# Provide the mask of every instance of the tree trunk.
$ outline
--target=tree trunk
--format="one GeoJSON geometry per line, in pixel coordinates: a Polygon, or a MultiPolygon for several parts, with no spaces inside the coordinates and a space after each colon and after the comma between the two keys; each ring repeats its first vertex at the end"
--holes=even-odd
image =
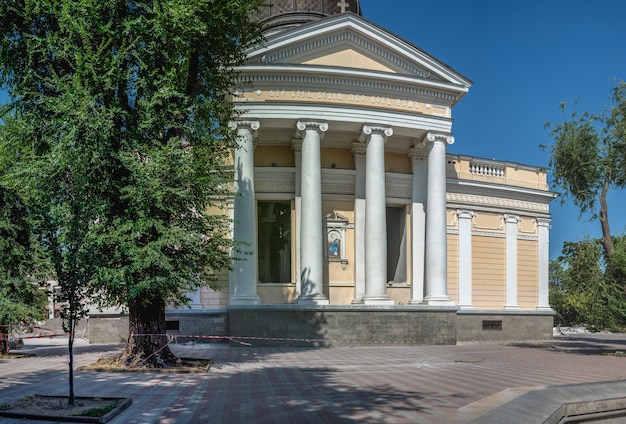
{"type": "Polygon", "coordinates": [[[607,172],[599,198],[600,199],[600,203],[599,220],[601,224],[602,234],[602,241],[607,257],[613,253],[614,249],[613,243],[610,230],[608,218],[608,207],[606,198],[608,191],[610,183],[610,173],[607,172]]]}
{"type": "Polygon", "coordinates": [[[156,296],[144,296],[129,303],[129,336],[126,347],[119,360],[130,367],[165,368],[177,365],[178,358],[170,351],[166,334],[165,302],[156,296]]]}

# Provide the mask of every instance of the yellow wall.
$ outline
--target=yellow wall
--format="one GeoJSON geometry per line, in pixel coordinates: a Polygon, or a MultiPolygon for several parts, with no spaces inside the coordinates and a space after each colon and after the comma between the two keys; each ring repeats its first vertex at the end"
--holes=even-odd
{"type": "Polygon", "coordinates": [[[408,174],[412,174],[412,165],[407,154],[403,153],[385,152],[385,168],[386,172],[391,172],[408,174]]]}
{"type": "Polygon", "coordinates": [[[538,245],[536,241],[528,240],[518,240],[518,306],[522,309],[536,309],[538,300],[538,245]]]}
{"type": "Polygon", "coordinates": [[[279,304],[292,303],[296,301],[295,290],[295,284],[286,285],[272,284],[257,284],[257,293],[261,300],[261,304],[279,304]]]}
{"type": "Polygon", "coordinates": [[[473,289],[472,294],[473,299],[472,303],[475,308],[490,309],[500,309],[504,307],[505,303],[505,274],[506,270],[505,265],[505,238],[500,238],[480,236],[472,236],[472,271],[473,289]]]}
{"type": "Polygon", "coordinates": [[[351,169],[355,169],[354,164],[353,156],[350,150],[345,149],[329,148],[321,148],[321,168],[351,169]]]}
{"type": "Polygon", "coordinates": [[[295,166],[295,160],[293,150],[288,146],[266,146],[258,145],[254,155],[255,167],[268,167],[272,166],[281,167],[291,167],[295,166]]]}
{"type": "Polygon", "coordinates": [[[459,261],[459,236],[456,234],[447,234],[447,248],[448,266],[447,270],[448,286],[448,295],[454,302],[458,304],[459,271],[458,269],[459,261]]]}
{"type": "Polygon", "coordinates": [[[377,71],[395,73],[394,70],[353,49],[347,48],[347,49],[326,54],[322,56],[305,61],[304,64],[313,65],[321,65],[337,67],[347,67],[351,68],[373,70],[377,71]]]}

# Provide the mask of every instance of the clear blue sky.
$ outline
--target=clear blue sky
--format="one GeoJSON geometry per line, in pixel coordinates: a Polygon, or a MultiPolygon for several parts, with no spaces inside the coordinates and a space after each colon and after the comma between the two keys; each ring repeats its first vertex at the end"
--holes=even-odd
{"type": "MultiPolygon", "coordinates": [[[[538,147],[553,142],[544,127],[545,121],[562,122],[567,116],[560,111],[559,103],[564,102],[573,108],[575,100],[579,100],[575,110],[600,112],[611,105],[609,97],[617,79],[626,80],[626,24],[626,2],[615,0],[527,0],[523,1],[483,0],[459,0],[437,1],[401,0],[392,1],[362,0],[361,7],[365,18],[400,36],[456,70],[474,82],[469,92],[453,110],[455,143],[449,152],[544,167],[548,165],[549,155],[538,147]]],[[[552,222],[550,256],[553,260],[560,255],[563,242],[579,240],[586,235],[598,238],[601,234],[598,221],[589,222],[589,216],[579,217],[579,211],[570,202],[562,206],[559,198],[551,203],[552,222]]],[[[626,192],[613,194],[609,199],[609,221],[614,235],[626,230],[626,192]]]]}
{"type": "MultiPolygon", "coordinates": [[[[453,68],[474,82],[470,91],[453,110],[455,143],[450,152],[538,166],[548,166],[548,155],[538,147],[552,142],[544,125],[546,121],[561,122],[567,117],[559,110],[559,103],[565,102],[573,107],[574,101],[579,100],[578,110],[601,111],[610,105],[609,96],[616,79],[626,79],[626,24],[626,2],[614,0],[528,0],[521,2],[497,0],[459,0],[437,1],[403,0],[361,0],[364,17],[407,40],[453,68]]],[[[588,217],[579,218],[579,211],[571,204],[561,205],[559,198],[551,203],[552,221],[550,257],[555,258],[560,254],[563,241],[577,241],[586,235],[600,237],[599,222],[588,222],[588,217]]],[[[626,193],[613,193],[609,200],[609,220],[614,234],[626,231],[626,193]]],[[[0,92],[0,102],[4,101],[4,93],[0,92]]]]}

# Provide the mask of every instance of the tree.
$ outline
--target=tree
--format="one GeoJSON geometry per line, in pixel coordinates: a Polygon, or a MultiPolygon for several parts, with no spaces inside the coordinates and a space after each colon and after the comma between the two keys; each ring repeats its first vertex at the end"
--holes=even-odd
{"type": "Polygon", "coordinates": [[[230,98],[236,75],[234,68],[245,59],[245,49],[260,40],[259,26],[247,17],[263,1],[217,0],[173,0],[138,2],[107,0],[96,2],[85,0],[24,2],[16,0],[0,0],[0,77],[11,95],[13,119],[6,141],[15,164],[10,177],[14,187],[24,193],[39,218],[36,233],[53,255],[58,279],[79,304],[87,292],[104,306],[121,305],[128,308],[131,332],[122,358],[127,364],[161,366],[175,363],[165,336],[165,305],[186,303],[185,293],[208,283],[211,271],[228,266],[231,241],[226,237],[227,217],[206,212],[228,188],[231,173],[223,171],[234,139],[226,124],[235,114],[230,98]]]}
{"type": "MultiPolygon", "coordinates": [[[[550,167],[552,171],[552,185],[562,196],[563,201],[570,198],[580,210],[581,214],[590,214],[592,220],[598,218],[602,229],[602,246],[609,257],[614,251],[614,247],[609,222],[609,214],[607,195],[610,189],[626,189],[626,83],[621,81],[613,88],[611,109],[601,114],[585,112],[581,114],[574,112],[570,115],[570,119],[557,125],[546,124],[555,142],[550,147],[550,167]]],[[[561,108],[565,112],[565,104],[561,103],[561,108]]]]}
{"type": "Polygon", "coordinates": [[[43,276],[44,267],[31,234],[28,219],[28,212],[24,205],[14,193],[0,186],[0,253],[0,313],[0,355],[8,352],[8,336],[13,325],[18,324],[27,325],[46,317],[47,294],[37,286],[43,276]]]}
{"type": "MultiPolygon", "coordinates": [[[[626,298],[621,281],[615,278],[600,239],[586,238],[579,242],[565,242],[561,257],[550,263],[550,302],[557,314],[555,318],[556,322],[568,325],[585,323],[597,330],[609,329],[614,330],[621,330],[626,324],[626,298]]],[[[626,236],[614,237],[615,246],[614,257],[623,257],[624,248],[626,244],[626,236]]]]}

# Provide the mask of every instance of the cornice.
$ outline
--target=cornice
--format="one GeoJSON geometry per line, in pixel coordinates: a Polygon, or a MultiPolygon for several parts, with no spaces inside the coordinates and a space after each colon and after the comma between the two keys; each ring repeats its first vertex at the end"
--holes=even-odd
{"type": "Polygon", "coordinates": [[[434,99],[452,104],[456,103],[466,91],[454,86],[438,82],[421,80],[405,76],[372,71],[320,67],[308,65],[273,65],[271,66],[247,66],[236,68],[240,72],[235,85],[239,87],[268,85],[275,89],[284,88],[295,88],[300,89],[309,87],[324,88],[330,90],[350,90],[356,93],[363,93],[378,92],[399,97],[417,98],[421,100],[429,100],[434,99]]]}
{"type": "Polygon", "coordinates": [[[481,206],[520,210],[543,213],[549,213],[549,208],[547,204],[536,202],[526,201],[508,198],[503,198],[462,193],[454,193],[448,192],[446,194],[447,202],[458,204],[471,204],[481,206]]]}

